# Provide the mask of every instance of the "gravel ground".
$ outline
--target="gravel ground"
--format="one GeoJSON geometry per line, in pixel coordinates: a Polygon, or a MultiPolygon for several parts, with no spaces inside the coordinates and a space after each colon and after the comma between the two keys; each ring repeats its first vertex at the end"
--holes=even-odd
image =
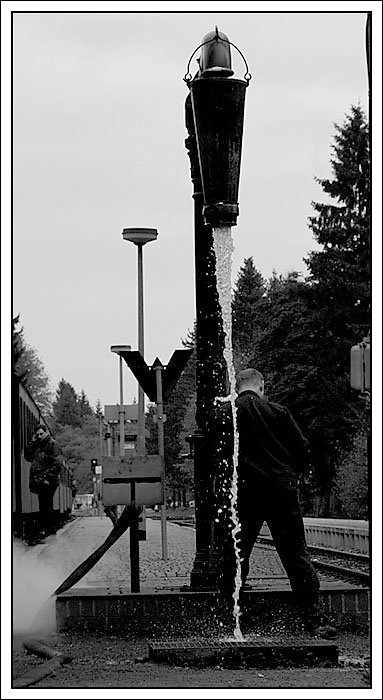
{"type": "Polygon", "coordinates": [[[351,571],[360,572],[367,574],[371,573],[370,572],[370,564],[368,560],[366,561],[356,559],[349,556],[337,556],[332,554],[330,555],[314,552],[316,553],[312,553],[312,559],[320,562],[327,563],[341,567],[349,568],[351,571]]]}
{"type": "MultiPolygon", "coordinates": [[[[66,634],[52,634],[39,639],[59,651],[73,655],[73,661],[36,683],[33,688],[237,688],[370,688],[366,669],[346,665],[336,668],[239,669],[235,670],[216,667],[204,669],[195,669],[147,662],[148,645],[144,640],[127,640],[113,636],[66,634]]],[[[362,663],[369,655],[369,644],[367,638],[343,635],[337,641],[343,663],[362,663]]],[[[21,648],[21,638],[15,638],[14,674],[17,678],[44,662],[21,648]]]]}

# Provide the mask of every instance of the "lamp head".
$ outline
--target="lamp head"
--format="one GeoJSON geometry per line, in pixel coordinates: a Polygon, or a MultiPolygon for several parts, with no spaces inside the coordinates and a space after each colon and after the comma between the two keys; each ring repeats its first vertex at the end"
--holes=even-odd
{"type": "Polygon", "coordinates": [[[158,233],[157,229],[149,228],[124,228],[122,232],[123,239],[131,242],[137,245],[144,245],[149,242],[153,241],[157,239],[158,233]]]}
{"type": "Polygon", "coordinates": [[[113,352],[117,354],[119,354],[122,352],[126,352],[131,351],[131,346],[129,345],[112,345],[110,348],[111,352],[113,352]]]}
{"type": "Polygon", "coordinates": [[[200,57],[198,61],[200,69],[200,73],[199,77],[227,77],[231,76],[235,73],[231,68],[231,59],[230,44],[227,36],[222,32],[218,31],[217,25],[214,30],[205,35],[202,41],[202,48],[200,57]]]}

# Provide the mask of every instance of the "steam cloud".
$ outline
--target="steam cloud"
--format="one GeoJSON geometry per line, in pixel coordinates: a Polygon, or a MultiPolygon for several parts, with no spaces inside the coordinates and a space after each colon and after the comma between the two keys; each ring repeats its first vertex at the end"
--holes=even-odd
{"type": "Polygon", "coordinates": [[[61,582],[64,577],[61,562],[52,562],[51,557],[49,564],[43,560],[33,548],[28,548],[18,541],[14,541],[13,546],[13,634],[23,634],[34,631],[45,632],[51,632],[55,630],[55,598],[50,596],[61,582]]]}

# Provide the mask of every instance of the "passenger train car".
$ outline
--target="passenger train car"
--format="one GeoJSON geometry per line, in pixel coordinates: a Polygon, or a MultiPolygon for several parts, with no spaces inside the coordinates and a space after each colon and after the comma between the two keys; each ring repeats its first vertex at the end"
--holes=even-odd
{"type": "MultiPolygon", "coordinates": [[[[31,439],[35,429],[39,423],[46,424],[44,418],[30,393],[14,373],[12,379],[12,521],[12,529],[15,536],[28,538],[32,537],[38,526],[38,496],[29,490],[29,475],[31,464],[24,458],[24,451],[25,447],[31,439]]],[[[54,496],[54,508],[56,524],[58,528],[69,516],[72,509],[72,491],[71,487],[72,479],[71,470],[63,458],[59,484],[54,496]]]]}

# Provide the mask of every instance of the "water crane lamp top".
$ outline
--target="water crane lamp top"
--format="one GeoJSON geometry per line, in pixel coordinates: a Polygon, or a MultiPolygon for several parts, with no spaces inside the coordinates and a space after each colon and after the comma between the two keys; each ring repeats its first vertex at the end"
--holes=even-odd
{"type": "Polygon", "coordinates": [[[241,51],[228,39],[227,35],[220,31],[216,25],[215,30],[205,35],[201,43],[194,51],[189,60],[184,81],[189,85],[192,79],[189,69],[191,61],[196,52],[201,48],[201,53],[197,61],[199,65],[199,70],[194,78],[209,78],[211,77],[228,78],[234,75],[231,64],[231,55],[230,46],[233,46],[240,54],[244,61],[246,68],[244,79],[249,82],[252,77],[248,70],[248,66],[245,58],[241,51]]]}

